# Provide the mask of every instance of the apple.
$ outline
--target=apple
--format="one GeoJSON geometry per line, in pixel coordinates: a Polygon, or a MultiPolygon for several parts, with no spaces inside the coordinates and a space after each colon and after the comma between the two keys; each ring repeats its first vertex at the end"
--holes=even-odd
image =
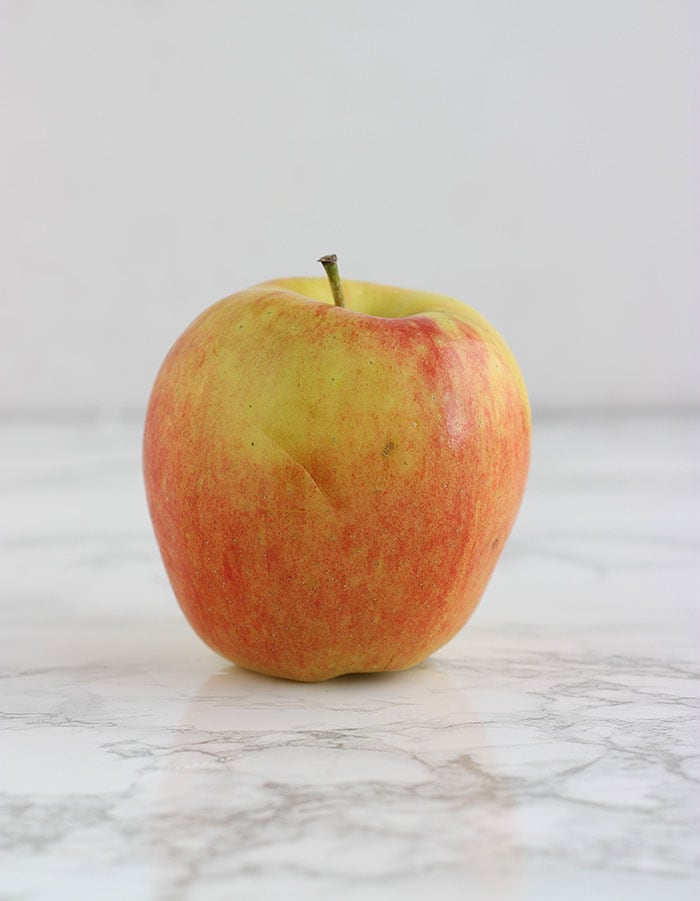
{"type": "Polygon", "coordinates": [[[225,298],[203,312],[171,348],[157,376],[148,407],[144,437],[144,472],[149,508],[162,557],[176,597],[192,627],[213,650],[246,669],[295,680],[321,681],[346,673],[402,670],[416,665],[453,637],[468,619],[480,599],[516,517],[525,487],[530,453],[530,412],[525,386],[516,361],[498,332],[475,310],[446,296],[340,279],[334,256],[321,258],[329,278],[291,278],[268,282],[225,298]]]}

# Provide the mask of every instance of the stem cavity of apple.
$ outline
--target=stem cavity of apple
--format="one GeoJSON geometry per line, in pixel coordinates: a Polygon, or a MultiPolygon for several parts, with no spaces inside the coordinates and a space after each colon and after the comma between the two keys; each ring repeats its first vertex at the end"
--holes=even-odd
{"type": "Polygon", "coordinates": [[[318,261],[323,266],[329,281],[335,305],[344,308],[345,306],[344,296],[337,263],[337,255],[332,254],[321,257],[318,261]]]}

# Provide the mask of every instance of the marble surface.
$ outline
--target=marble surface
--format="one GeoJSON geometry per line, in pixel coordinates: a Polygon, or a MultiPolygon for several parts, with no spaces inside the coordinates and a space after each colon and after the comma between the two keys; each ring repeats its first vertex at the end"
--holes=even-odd
{"type": "Polygon", "coordinates": [[[696,422],[676,415],[537,420],[532,477],[522,514],[481,606],[461,635],[422,666],[403,674],[346,677],[316,686],[271,680],[231,667],[204,647],[186,625],[169,590],[148,522],[139,471],[140,426],[136,420],[63,423],[6,422],[0,426],[0,577],[0,899],[415,899],[421,898],[576,899],[681,899],[697,897],[700,873],[699,629],[698,624],[700,438],[696,422]]]}

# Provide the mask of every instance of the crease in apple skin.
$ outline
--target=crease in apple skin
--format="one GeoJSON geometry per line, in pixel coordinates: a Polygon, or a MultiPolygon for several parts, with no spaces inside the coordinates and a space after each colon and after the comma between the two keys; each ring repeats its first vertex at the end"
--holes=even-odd
{"type": "Polygon", "coordinates": [[[149,508],[163,560],[177,600],[195,631],[216,652],[250,670],[301,681],[320,681],[347,673],[406,669],[422,661],[456,634],[476,607],[513,525],[525,489],[530,453],[530,409],[520,369],[500,335],[479,313],[451,298],[343,279],[346,308],[335,306],[325,278],[294,278],[270,282],[228,297],[205,310],[178,339],[161,367],[150,398],[144,433],[144,472],[149,508]]]}

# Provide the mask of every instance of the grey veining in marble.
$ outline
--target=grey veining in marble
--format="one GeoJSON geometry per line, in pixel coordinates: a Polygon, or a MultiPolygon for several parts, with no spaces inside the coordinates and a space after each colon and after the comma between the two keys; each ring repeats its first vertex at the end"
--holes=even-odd
{"type": "Polygon", "coordinates": [[[0,899],[380,899],[446,898],[691,899],[698,890],[700,871],[699,629],[698,625],[700,444],[697,426],[688,419],[658,416],[623,421],[576,419],[536,423],[532,479],[519,522],[478,612],[459,636],[424,665],[403,674],[347,677],[317,686],[270,680],[229,666],[204,647],[186,625],[169,590],[147,519],[139,471],[140,430],[136,423],[6,424],[0,427],[1,580],[0,683],[0,899]]]}

